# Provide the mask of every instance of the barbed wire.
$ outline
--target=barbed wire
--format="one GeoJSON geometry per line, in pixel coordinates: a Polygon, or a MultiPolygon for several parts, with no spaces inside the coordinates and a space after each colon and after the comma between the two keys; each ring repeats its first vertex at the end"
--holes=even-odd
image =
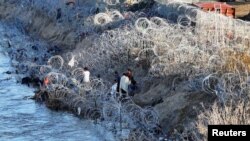
{"type": "MultiPolygon", "coordinates": [[[[177,3],[169,0],[164,4],[168,7],[166,17],[157,17],[147,18],[147,13],[138,13],[126,12],[122,13],[116,10],[104,11],[90,16],[84,23],[91,28],[90,32],[95,32],[95,29],[100,26],[109,26],[108,30],[104,32],[100,32],[91,38],[86,38],[93,43],[69,53],[62,55],[51,56],[48,60],[47,64],[41,65],[30,65],[34,55],[28,51],[33,49],[26,44],[22,44],[17,40],[11,41],[21,45],[13,47],[11,58],[17,61],[25,63],[12,62],[24,73],[38,73],[42,78],[47,77],[50,82],[46,88],[49,93],[50,99],[59,101],[78,115],[93,119],[99,118],[116,123],[126,124],[132,128],[138,127],[138,130],[131,132],[130,140],[153,140],[155,139],[151,131],[159,122],[159,118],[157,112],[151,107],[143,108],[135,104],[132,99],[128,96],[124,98],[120,95],[111,96],[109,87],[112,85],[108,81],[96,78],[91,78],[91,85],[87,85],[83,83],[83,67],[87,66],[94,69],[97,74],[104,74],[115,71],[120,64],[126,64],[129,62],[142,62],[142,65],[148,64],[147,68],[150,76],[154,76],[163,77],[175,74],[188,77],[189,85],[192,89],[201,90],[218,97],[223,104],[231,97],[238,98],[243,97],[249,93],[248,86],[249,81],[248,74],[250,70],[249,63],[250,56],[249,51],[250,29],[250,24],[241,20],[237,20],[213,13],[206,13],[181,3],[177,3]],[[122,22],[118,27],[116,22],[122,22]]],[[[64,7],[60,1],[40,1],[38,0],[33,2],[33,6],[44,7],[49,11],[50,15],[55,15],[55,9],[64,7]]],[[[108,1],[104,1],[109,5],[116,5],[121,1],[108,1]]],[[[38,58],[42,58],[47,54],[41,51],[38,55],[38,58]]],[[[22,1],[23,5],[27,5],[26,1],[22,1]]],[[[42,61],[38,61],[37,64],[42,64],[42,61]]]]}

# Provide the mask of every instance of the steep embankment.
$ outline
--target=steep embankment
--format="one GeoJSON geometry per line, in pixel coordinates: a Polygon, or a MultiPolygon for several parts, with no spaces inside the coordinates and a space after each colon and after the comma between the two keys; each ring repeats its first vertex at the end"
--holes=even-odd
{"type": "MultiPolygon", "coordinates": [[[[181,127],[191,119],[193,120],[197,114],[193,109],[193,107],[199,107],[200,102],[208,103],[214,100],[214,97],[204,93],[200,91],[195,92],[187,88],[187,80],[180,80],[179,84],[174,84],[177,86],[173,86],[173,83],[177,83],[176,80],[177,77],[170,77],[162,80],[154,79],[151,80],[142,84],[143,88],[140,93],[135,95],[134,99],[135,103],[143,107],[149,106],[153,106],[159,114],[160,121],[160,125],[162,126],[164,131],[171,131],[175,128],[181,127]]],[[[72,50],[76,48],[86,47],[86,51],[91,45],[91,41],[83,40],[79,39],[77,35],[77,28],[73,28],[73,26],[69,23],[58,23],[55,17],[49,16],[42,11],[34,8],[21,7],[16,5],[15,3],[11,4],[11,3],[1,1],[0,8],[0,18],[5,21],[12,22],[16,22],[17,24],[21,24],[25,31],[32,35],[34,35],[45,40],[51,44],[59,46],[63,52],[67,51],[64,49],[70,49],[72,50]]],[[[159,7],[158,12],[162,17],[167,17],[163,11],[175,12],[175,9],[163,5],[159,7]]],[[[142,70],[144,69],[137,68],[133,68],[135,72],[135,76],[143,75],[142,70]]],[[[116,68],[119,70],[125,70],[124,66],[120,66],[124,68],[116,68]]],[[[183,13],[185,11],[179,11],[179,14],[183,13]]],[[[178,19],[172,19],[174,21],[178,19]]],[[[134,54],[133,50],[131,53],[134,54]]]]}
{"type": "Polygon", "coordinates": [[[196,91],[192,90],[189,86],[189,82],[183,77],[177,76],[170,76],[165,79],[156,79],[150,82],[145,83],[146,85],[144,90],[139,94],[135,95],[134,99],[135,103],[143,107],[150,106],[154,106],[156,110],[159,114],[160,121],[160,125],[162,126],[164,131],[169,132],[173,132],[173,129],[177,129],[180,131],[184,130],[186,125],[196,119],[198,112],[202,108],[201,102],[205,106],[210,105],[216,99],[215,95],[208,94],[201,91],[196,91]]]}
{"type": "Polygon", "coordinates": [[[30,33],[29,34],[38,36],[43,39],[55,45],[65,48],[75,47],[76,43],[76,37],[77,37],[74,29],[68,24],[58,24],[54,17],[50,17],[47,15],[42,11],[37,9],[24,7],[16,5],[16,3],[12,3],[3,1],[0,1],[0,16],[1,20],[12,22],[14,22],[18,25],[22,25],[26,32],[30,33]]]}

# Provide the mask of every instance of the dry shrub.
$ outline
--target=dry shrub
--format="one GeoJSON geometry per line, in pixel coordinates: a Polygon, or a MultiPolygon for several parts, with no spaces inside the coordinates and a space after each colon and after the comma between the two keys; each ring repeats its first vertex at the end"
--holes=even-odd
{"type": "Polygon", "coordinates": [[[178,141],[207,141],[208,125],[249,125],[250,123],[250,103],[248,102],[233,102],[231,101],[230,103],[226,105],[222,105],[218,103],[214,103],[210,109],[206,109],[201,113],[198,116],[198,118],[196,122],[190,123],[186,125],[184,131],[179,131],[175,130],[175,131],[171,137],[175,140],[178,141]]]}
{"type": "Polygon", "coordinates": [[[207,135],[208,125],[249,125],[250,123],[250,103],[248,102],[239,102],[233,103],[235,102],[230,102],[229,104],[222,106],[220,104],[216,103],[215,102],[211,108],[206,110],[198,116],[198,119],[195,125],[197,131],[196,134],[199,134],[195,136],[197,137],[201,137],[196,139],[199,140],[205,140],[207,139],[207,135]]]}
{"type": "Polygon", "coordinates": [[[224,70],[228,72],[235,72],[235,70],[237,70],[241,72],[246,72],[244,71],[250,72],[250,55],[246,52],[229,51],[226,51],[224,55],[225,64],[223,65],[222,70],[224,70]]]}

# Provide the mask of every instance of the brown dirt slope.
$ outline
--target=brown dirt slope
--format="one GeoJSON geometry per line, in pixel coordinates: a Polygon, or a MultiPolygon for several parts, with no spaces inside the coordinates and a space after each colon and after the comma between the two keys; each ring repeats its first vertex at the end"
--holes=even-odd
{"type": "Polygon", "coordinates": [[[58,23],[50,17],[49,17],[42,12],[38,10],[34,9],[22,8],[21,6],[17,6],[4,1],[0,1],[0,19],[3,20],[8,21],[12,21],[12,22],[16,20],[20,21],[24,26],[26,31],[30,34],[38,35],[41,38],[49,42],[54,44],[65,48],[74,47],[76,44],[76,38],[75,34],[74,29],[71,28],[71,26],[65,24],[63,25],[56,24],[58,23]]]}
{"type": "Polygon", "coordinates": [[[149,82],[145,84],[146,89],[139,94],[135,95],[134,98],[135,103],[143,107],[148,106],[154,106],[159,115],[160,120],[160,124],[165,132],[171,132],[175,129],[180,130],[180,131],[184,129],[186,124],[196,119],[198,113],[201,108],[201,104],[202,102],[205,106],[213,103],[216,98],[215,95],[208,94],[201,91],[195,91],[191,90],[188,86],[188,82],[180,77],[176,76],[170,76],[164,80],[154,80],[152,84],[149,82]],[[173,86],[173,81],[175,83],[173,86]]]}
{"type": "Polygon", "coordinates": [[[249,14],[250,12],[250,2],[231,2],[233,3],[228,3],[231,5],[235,7],[236,11],[236,17],[238,18],[243,17],[249,14]]]}

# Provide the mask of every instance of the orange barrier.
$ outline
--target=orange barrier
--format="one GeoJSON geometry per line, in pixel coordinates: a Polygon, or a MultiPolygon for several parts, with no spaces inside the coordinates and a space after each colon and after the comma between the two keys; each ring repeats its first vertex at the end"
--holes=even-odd
{"type": "Polygon", "coordinates": [[[217,2],[199,2],[197,3],[193,3],[194,6],[198,7],[204,11],[208,12],[209,11],[214,11],[229,17],[233,17],[234,19],[235,15],[235,9],[234,7],[229,5],[225,3],[217,2]]]}
{"type": "Polygon", "coordinates": [[[226,16],[231,17],[235,17],[235,9],[233,8],[228,8],[226,12],[226,16]]]}

